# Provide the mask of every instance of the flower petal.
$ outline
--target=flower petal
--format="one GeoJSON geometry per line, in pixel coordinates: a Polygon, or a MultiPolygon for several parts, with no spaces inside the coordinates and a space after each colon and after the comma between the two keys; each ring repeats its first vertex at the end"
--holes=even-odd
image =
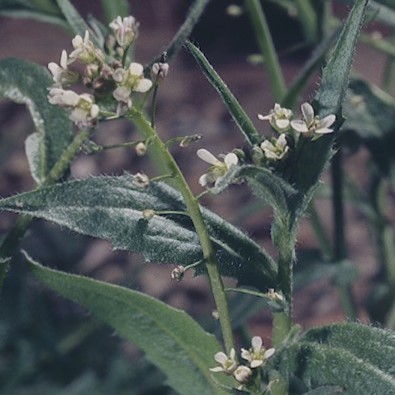
{"type": "Polygon", "coordinates": [[[148,91],[152,86],[152,81],[148,79],[142,78],[144,79],[141,79],[137,86],[134,89],[134,91],[144,93],[148,91]]]}
{"type": "Polygon", "coordinates": [[[201,186],[204,187],[208,184],[208,179],[207,174],[203,174],[199,179],[199,181],[198,181],[201,186]]]}
{"type": "Polygon", "coordinates": [[[227,362],[228,358],[228,356],[223,352],[219,352],[214,355],[214,357],[215,361],[223,365],[224,364],[227,362]]]}
{"type": "Polygon", "coordinates": [[[301,133],[305,133],[309,131],[308,128],[308,127],[304,121],[300,120],[293,120],[292,122],[291,120],[291,125],[294,130],[301,133]]]}
{"type": "Polygon", "coordinates": [[[200,149],[197,151],[197,155],[199,158],[207,163],[214,165],[219,162],[217,158],[207,150],[205,149],[200,149]]]}
{"type": "Polygon", "coordinates": [[[252,360],[250,363],[250,367],[252,368],[256,368],[262,365],[263,364],[263,360],[252,360]]]}
{"type": "Polygon", "coordinates": [[[320,120],[320,128],[327,128],[331,126],[335,121],[336,120],[336,116],[332,114],[329,115],[320,120]]]}
{"type": "Polygon", "coordinates": [[[308,103],[306,102],[301,105],[301,109],[304,119],[306,122],[307,126],[309,126],[313,123],[314,119],[314,112],[313,107],[308,103]]]}
{"type": "Polygon", "coordinates": [[[275,119],[275,125],[280,129],[285,129],[289,127],[290,121],[287,119],[275,119]]]}
{"type": "Polygon", "coordinates": [[[267,349],[264,354],[264,359],[267,359],[271,357],[275,352],[275,348],[269,348],[271,349],[267,349]]]}
{"type": "Polygon", "coordinates": [[[264,116],[262,114],[258,114],[257,116],[259,120],[270,120],[271,116],[272,115],[268,115],[264,116]]]}
{"type": "Polygon", "coordinates": [[[236,154],[232,153],[229,153],[225,156],[224,161],[225,163],[227,168],[229,169],[232,165],[237,165],[238,163],[238,158],[236,154]]]}
{"type": "Polygon", "coordinates": [[[263,341],[262,343],[262,338],[258,336],[254,336],[251,341],[251,344],[254,351],[259,351],[262,347],[263,341]]]}
{"type": "Polygon", "coordinates": [[[223,368],[218,366],[218,367],[211,368],[209,369],[210,371],[215,373],[216,372],[223,372],[224,370],[223,368]]]}
{"type": "Polygon", "coordinates": [[[133,62],[133,63],[130,64],[129,69],[130,74],[139,76],[143,74],[143,70],[144,70],[143,66],[141,64],[133,62]]]}

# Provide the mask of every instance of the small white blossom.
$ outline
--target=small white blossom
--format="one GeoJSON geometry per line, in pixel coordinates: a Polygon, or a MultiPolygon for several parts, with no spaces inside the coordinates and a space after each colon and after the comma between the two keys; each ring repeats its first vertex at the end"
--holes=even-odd
{"type": "Polygon", "coordinates": [[[236,380],[240,383],[244,384],[248,382],[250,379],[252,375],[252,371],[249,367],[242,365],[240,365],[234,370],[233,375],[236,380]]]}
{"type": "Polygon", "coordinates": [[[288,147],[285,134],[281,134],[277,139],[274,138],[270,140],[266,140],[261,143],[261,148],[266,158],[272,160],[280,160],[285,157],[289,150],[289,145],[288,147]]]}
{"type": "Polygon", "coordinates": [[[313,134],[317,139],[320,135],[325,134],[332,133],[333,129],[329,127],[334,123],[336,119],[335,115],[331,114],[321,119],[317,116],[314,115],[314,110],[310,104],[306,102],[301,105],[301,109],[303,118],[302,120],[295,120],[291,122],[291,125],[294,130],[300,133],[313,134]]]}
{"type": "Polygon", "coordinates": [[[142,65],[138,63],[131,63],[127,69],[118,68],[113,74],[113,79],[119,86],[114,90],[113,95],[116,100],[121,103],[126,104],[128,108],[131,108],[132,103],[131,98],[131,93],[134,91],[138,92],[143,93],[147,92],[152,86],[152,81],[148,79],[144,78],[143,71],[144,69],[142,65]]]}
{"type": "Polygon", "coordinates": [[[221,180],[229,169],[233,166],[236,166],[238,163],[238,158],[236,154],[232,153],[228,153],[224,158],[224,162],[222,162],[218,159],[206,149],[199,149],[197,152],[198,157],[207,163],[212,165],[208,172],[199,178],[199,184],[204,187],[208,184],[217,182],[221,180]]]}
{"type": "Polygon", "coordinates": [[[48,99],[49,103],[63,107],[72,107],[76,106],[79,100],[79,95],[75,92],[71,90],[65,90],[61,88],[53,87],[49,89],[48,99]]]}
{"type": "Polygon", "coordinates": [[[68,68],[69,61],[68,60],[67,51],[63,50],[61,55],[60,64],[54,63],[56,62],[51,62],[48,64],[48,68],[51,73],[53,77],[53,81],[55,82],[55,86],[62,87],[70,86],[78,80],[78,73],[70,70],[68,68]]]}
{"type": "Polygon", "coordinates": [[[89,128],[93,126],[96,122],[100,112],[98,105],[94,103],[93,95],[88,94],[80,94],[78,103],[74,107],[70,115],[70,119],[74,122],[79,129],[89,128]]]}
{"type": "Polygon", "coordinates": [[[129,47],[133,42],[136,38],[138,34],[138,24],[133,16],[130,16],[122,18],[119,16],[111,22],[108,26],[114,31],[116,39],[120,47],[125,48],[129,47]]]}
{"type": "Polygon", "coordinates": [[[290,127],[290,123],[293,116],[293,112],[289,109],[281,107],[278,103],[275,103],[274,108],[270,111],[268,115],[264,116],[262,114],[258,114],[258,118],[261,120],[268,120],[270,124],[277,132],[281,133],[287,131],[290,127]]]}
{"type": "Polygon", "coordinates": [[[85,31],[84,39],[79,34],[73,38],[72,43],[74,50],[70,54],[70,59],[74,60],[78,60],[85,64],[89,64],[94,62],[97,60],[103,63],[104,57],[100,50],[96,48],[92,42],[89,38],[89,32],[85,31]]]}
{"type": "Polygon", "coordinates": [[[252,368],[256,368],[260,366],[269,358],[274,354],[275,350],[274,348],[267,349],[267,350],[263,347],[263,343],[261,337],[257,336],[252,337],[251,345],[252,347],[248,350],[241,348],[241,357],[249,362],[249,366],[252,368]]]}
{"type": "Polygon", "coordinates": [[[214,360],[220,364],[221,365],[210,369],[211,372],[223,372],[226,374],[232,374],[235,370],[237,367],[237,363],[235,359],[235,350],[232,348],[228,357],[224,352],[219,352],[214,355],[214,360]]]}

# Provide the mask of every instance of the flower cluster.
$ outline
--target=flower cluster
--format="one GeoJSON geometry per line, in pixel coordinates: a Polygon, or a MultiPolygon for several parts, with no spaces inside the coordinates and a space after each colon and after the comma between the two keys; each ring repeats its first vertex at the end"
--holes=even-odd
{"type": "Polygon", "coordinates": [[[247,361],[247,365],[240,365],[236,360],[236,352],[232,348],[229,355],[227,355],[223,352],[219,352],[214,355],[214,359],[220,365],[210,369],[210,371],[215,373],[222,372],[228,375],[232,375],[236,380],[236,381],[243,386],[238,388],[240,389],[251,380],[254,374],[254,369],[264,366],[269,358],[274,354],[275,350],[274,348],[266,349],[263,345],[262,339],[258,336],[254,336],[251,341],[251,346],[248,350],[241,348],[241,358],[247,361]]]}
{"type": "Polygon", "coordinates": [[[138,35],[138,24],[133,16],[124,18],[118,17],[109,24],[113,39],[113,46],[117,46],[117,50],[111,51],[108,47],[106,52],[104,48],[98,48],[91,39],[89,31],[85,32],[84,36],[77,35],[72,40],[73,50],[68,54],[66,50],[62,51],[59,64],[52,62],[48,64],[48,68],[52,75],[54,83],[49,90],[49,103],[70,109],[70,118],[79,129],[95,127],[101,112],[99,105],[101,99],[105,99],[107,112],[112,99],[115,114],[119,116],[125,114],[132,106],[132,92],[144,93],[150,90],[153,84],[151,80],[144,77],[143,66],[135,62],[128,63],[125,54],[138,35]],[[80,80],[90,91],[79,94],[69,88],[80,80]]]}
{"type": "Polygon", "coordinates": [[[268,120],[270,124],[276,132],[280,134],[277,138],[272,138],[261,143],[260,147],[263,152],[264,157],[269,161],[280,161],[286,157],[290,149],[287,140],[286,135],[291,132],[305,136],[310,137],[315,140],[326,134],[333,132],[332,126],[337,118],[332,114],[322,118],[314,114],[314,109],[308,102],[301,104],[302,120],[294,120],[293,112],[289,109],[281,107],[277,102],[267,115],[258,114],[259,120],[268,120]]]}

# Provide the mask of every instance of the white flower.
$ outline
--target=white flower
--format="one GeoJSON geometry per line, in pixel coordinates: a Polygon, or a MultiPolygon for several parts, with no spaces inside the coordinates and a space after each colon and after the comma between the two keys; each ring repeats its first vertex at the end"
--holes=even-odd
{"type": "Polygon", "coordinates": [[[232,166],[236,166],[238,163],[238,158],[236,154],[232,153],[228,153],[224,158],[224,162],[222,162],[218,159],[206,149],[199,149],[197,152],[198,157],[204,161],[212,165],[212,166],[207,173],[202,175],[199,179],[199,184],[204,187],[208,184],[217,182],[223,178],[226,173],[232,166]]]}
{"type": "Polygon", "coordinates": [[[131,63],[127,69],[123,69],[119,68],[113,73],[113,77],[114,81],[119,85],[113,92],[113,97],[119,102],[127,105],[130,109],[132,105],[131,96],[132,91],[143,93],[147,92],[152,86],[152,81],[148,79],[144,78],[143,73],[144,69],[142,65],[138,63],[131,63]]]}
{"type": "Polygon", "coordinates": [[[249,367],[242,365],[240,365],[234,370],[233,375],[236,380],[240,383],[244,384],[248,382],[252,375],[252,371],[249,367]]]}
{"type": "Polygon", "coordinates": [[[93,126],[96,122],[100,112],[98,105],[94,103],[93,95],[85,94],[80,94],[78,103],[74,107],[70,115],[70,119],[74,122],[79,129],[89,128],[93,126]]]}
{"type": "Polygon", "coordinates": [[[124,17],[123,19],[119,16],[109,24],[110,28],[114,30],[115,36],[118,43],[123,49],[129,47],[136,38],[138,34],[138,24],[133,16],[124,17]]]}
{"type": "Polygon", "coordinates": [[[291,125],[294,130],[300,133],[307,133],[315,135],[315,139],[321,136],[319,135],[325,134],[332,133],[333,129],[329,127],[334,123],[336,119],[335,115],[331,114],[321,119],[317,116],[314,115],[314,110],[310,104],[306,102],[301,105],[301,109],[303,117],[303,120],[297,120],[291,121],[291,125]]]}
{"type": "Polygon", "coordinates": [[[288,147],[285,134],[281,134],[277,139],[274,138],[270,140],[266,140],[261,143],[261,148],[266,158],[272,160],[279,160],[283,159],[289,150],[289,145],[288,147]]]}
{"type": "Polygon", "coordinates": [[[100,50],[96,48],[92,42],[89,38],[89,32],[85,31],[84,39],[79,34],[73,38],[72,43],[74,50],[70,54],[70,59],[75,60],[79,59],[82,63],[87,64],[93,63],[97,60],[101,62],[104,62],[104,57],[100,50]]]}
{"type": "Polygon", "coordinates": [[[227,374],[232,374],[235,370],[237,367],[237,363],[235,359],[235,350],[232,348],[228,357],[224,352],[219,352],[214,355],[214,360],[220,364],[221,365],[210,369],[211,372],[223,372],[227,374]]]}
{"type": "Polygon", "coordinates": [[[76,106],[79,100],[79,95],[75,92],[71,90],[65,90],[61,88],[58,88],[54,87],[49,89],[48,99],[49,103],[63,107],[71,107],[76,106]]]}
{"type": "Polygon", "coordinates": [[[261,120],[268,120],[271,125],[277,132],[281,133],[287,131],[290,127],[290,123],[293,116],[293,112],[286,108],[281,107],[278,103],[275,103],[274,108],[270,110],[269,114],[265,116],[258,114],[258,118],[261,120]]]}
{"type": "Polygon", "coordinates": [[[61,56],[60,63],[59,65],[54,62],[50,62],[48,65],[48,68],[51,73],[53,77],[53,81],[55,82],[55,86],[61,87],[70,86],[78,80],[78,73],[70,70],[68,68],[69,61],[68,60],[67,52],[63,49],[61,56]]]}
{"type": "Polygon", "coordinates": [[[267,350],[263,347],[263,343],[261,337],[257,336],[252,337],[251,345],[252,347],[248,350],[241,348],[241,357],[249,362],[249,366],[252,368],[256,368],[260,366],[269,358],[274,354],[275,350],[274,348],[267,349],[267,350]]]}

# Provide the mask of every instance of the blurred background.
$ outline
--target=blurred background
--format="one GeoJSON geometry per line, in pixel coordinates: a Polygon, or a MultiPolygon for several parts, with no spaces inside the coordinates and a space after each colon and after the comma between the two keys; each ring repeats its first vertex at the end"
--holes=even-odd
{"type": "MultiPolygon", "coordinates": [[[[123,341],[77,306],[44,289],[26,273],[22,258],[16,256],[5,284],[0,303],[0,390],[3,395],[36,394],[132,394],[172,394],[163,383],[164,377],[144,360],[137,349],[123,341]]],[[[78,235],[37,220],[23,242],[23,247],[39,262],[52,267],[123,285],[154,296],[176,307],[186,310],[208,328],[216,326],[212,317],[213,303],[205,278],[192,278],[189,272],[182,282],[176,283],[169,278],[173,266],[147,264],[136,254],[113,250],[107,242],[78,235]]],[[[159,133],[164,139],[198,133],[204,138],[188,148],[174,148],[174,154],[196,195],[202,191],[197,179],[207,168],[195,155],[197,148],[206,148],[215,154],[225,153],[236,147],[243,148],[243,141],[220,99],[186,51],[182,51],[170,66],[168,78],[159,89],[157,123],[159,133]]],[[[192,39],[203,51],[251,117],[262,134],[271,135],[268,125],[257,120],[257,113],[267,114],[274,104],[264,68],[256,59],[258,51],[248,17],[228,9],[230,5],[242,6],[242,1],[214,0],[209,6],[192,34],[192,39]]],[[[58,62],[62,49],[71,50],[71,34],[55,25],[24,18],[13,18],[2,12],[0,19],[0,59],[11,57],[23,58],[45,66],[52,61],[58,62]]],[[[0,196],[5,197],[34,188],[24,152],[24,140],[33,130],[33,124],[25,107],[3,99],[0,103],[0,196]]],[[[135,61],[145,64],[162,52],[184,20],[191,1],[179,0],[155,0],[130,1],[131,13],[141,24],[135,52],[135,61]]],[[[365,322],[369,320],[364,301],[374,286],[378,272],[371,237],[362,215],[350,206],[346,206],[346,226],[349,257],[357,271],[357,278],[351,287],[357,303],[358,319],[365,322]]],[[[270,249],[270,209],[257,210],[258,203],[244,186],[234,186],[219,196],[206,196],[202,201],[204,205],[244,230],[259,243],[270,249]]],[[[314,50],[315,43],[305,44],[303,28],[295,17],[273,2],[263,2],[287,83],[290,83],[314,50]]],[[[332,281],[329,277],[318,279],[295,291],[295,320],[304,328],[346,319],[332,281]]],[[[84,178],[94,175],[144,172],[151,176],[156,175],[147,158],[136,156],[133,150],[120,148],[93,155],[81,154],[73,164],[71,172],[74,178],[84,178]]],[[[356,52],[355,73],[374,83],[379,83],[384,67],[384,55],[362,43],[356,52]]],[[[118,121],[101,126],[94,137],[98,143],[107,145],[136,139],[136,133],[129,123],[118,121]]],[[[362,188],[367,182],[364,169],[369,158],[366,151],[362,149],[345,157],[346,167],[362,188]]],[[[301,255],[317,255],[317,241],[307,218],[302,224],[298,238],[298,250],[301,255]]],[[[270,314],[261,311],[248,317],[251,333],[262,336],[266,342],[270,334],[270,314]]],[[[72,1],[84,16],[91,14],[101,21],[103,14],[100,2],[72,1]]],[[[318,202],[318,210],[328,230],[332,230],[330,201],[324,198],[318,202]]],[[[3,236],[16,219],[14,215],[1,213],[0,231],[3,236]]],[[[312,98],[319,80],[318,73],[303,93],[305,101],[312,98]]],[[[340,19],[347,14],[347,5],[335,1],[335,13],[340,19]]],[[[387,34],[386,28],[373,22],[367,29],[387,34]]],[[[0,12],[6,10],[11,1],[0,1],[0,12]]],[[[325,174],[324,183],[330,183],[330,178],[325,174]]]]}

